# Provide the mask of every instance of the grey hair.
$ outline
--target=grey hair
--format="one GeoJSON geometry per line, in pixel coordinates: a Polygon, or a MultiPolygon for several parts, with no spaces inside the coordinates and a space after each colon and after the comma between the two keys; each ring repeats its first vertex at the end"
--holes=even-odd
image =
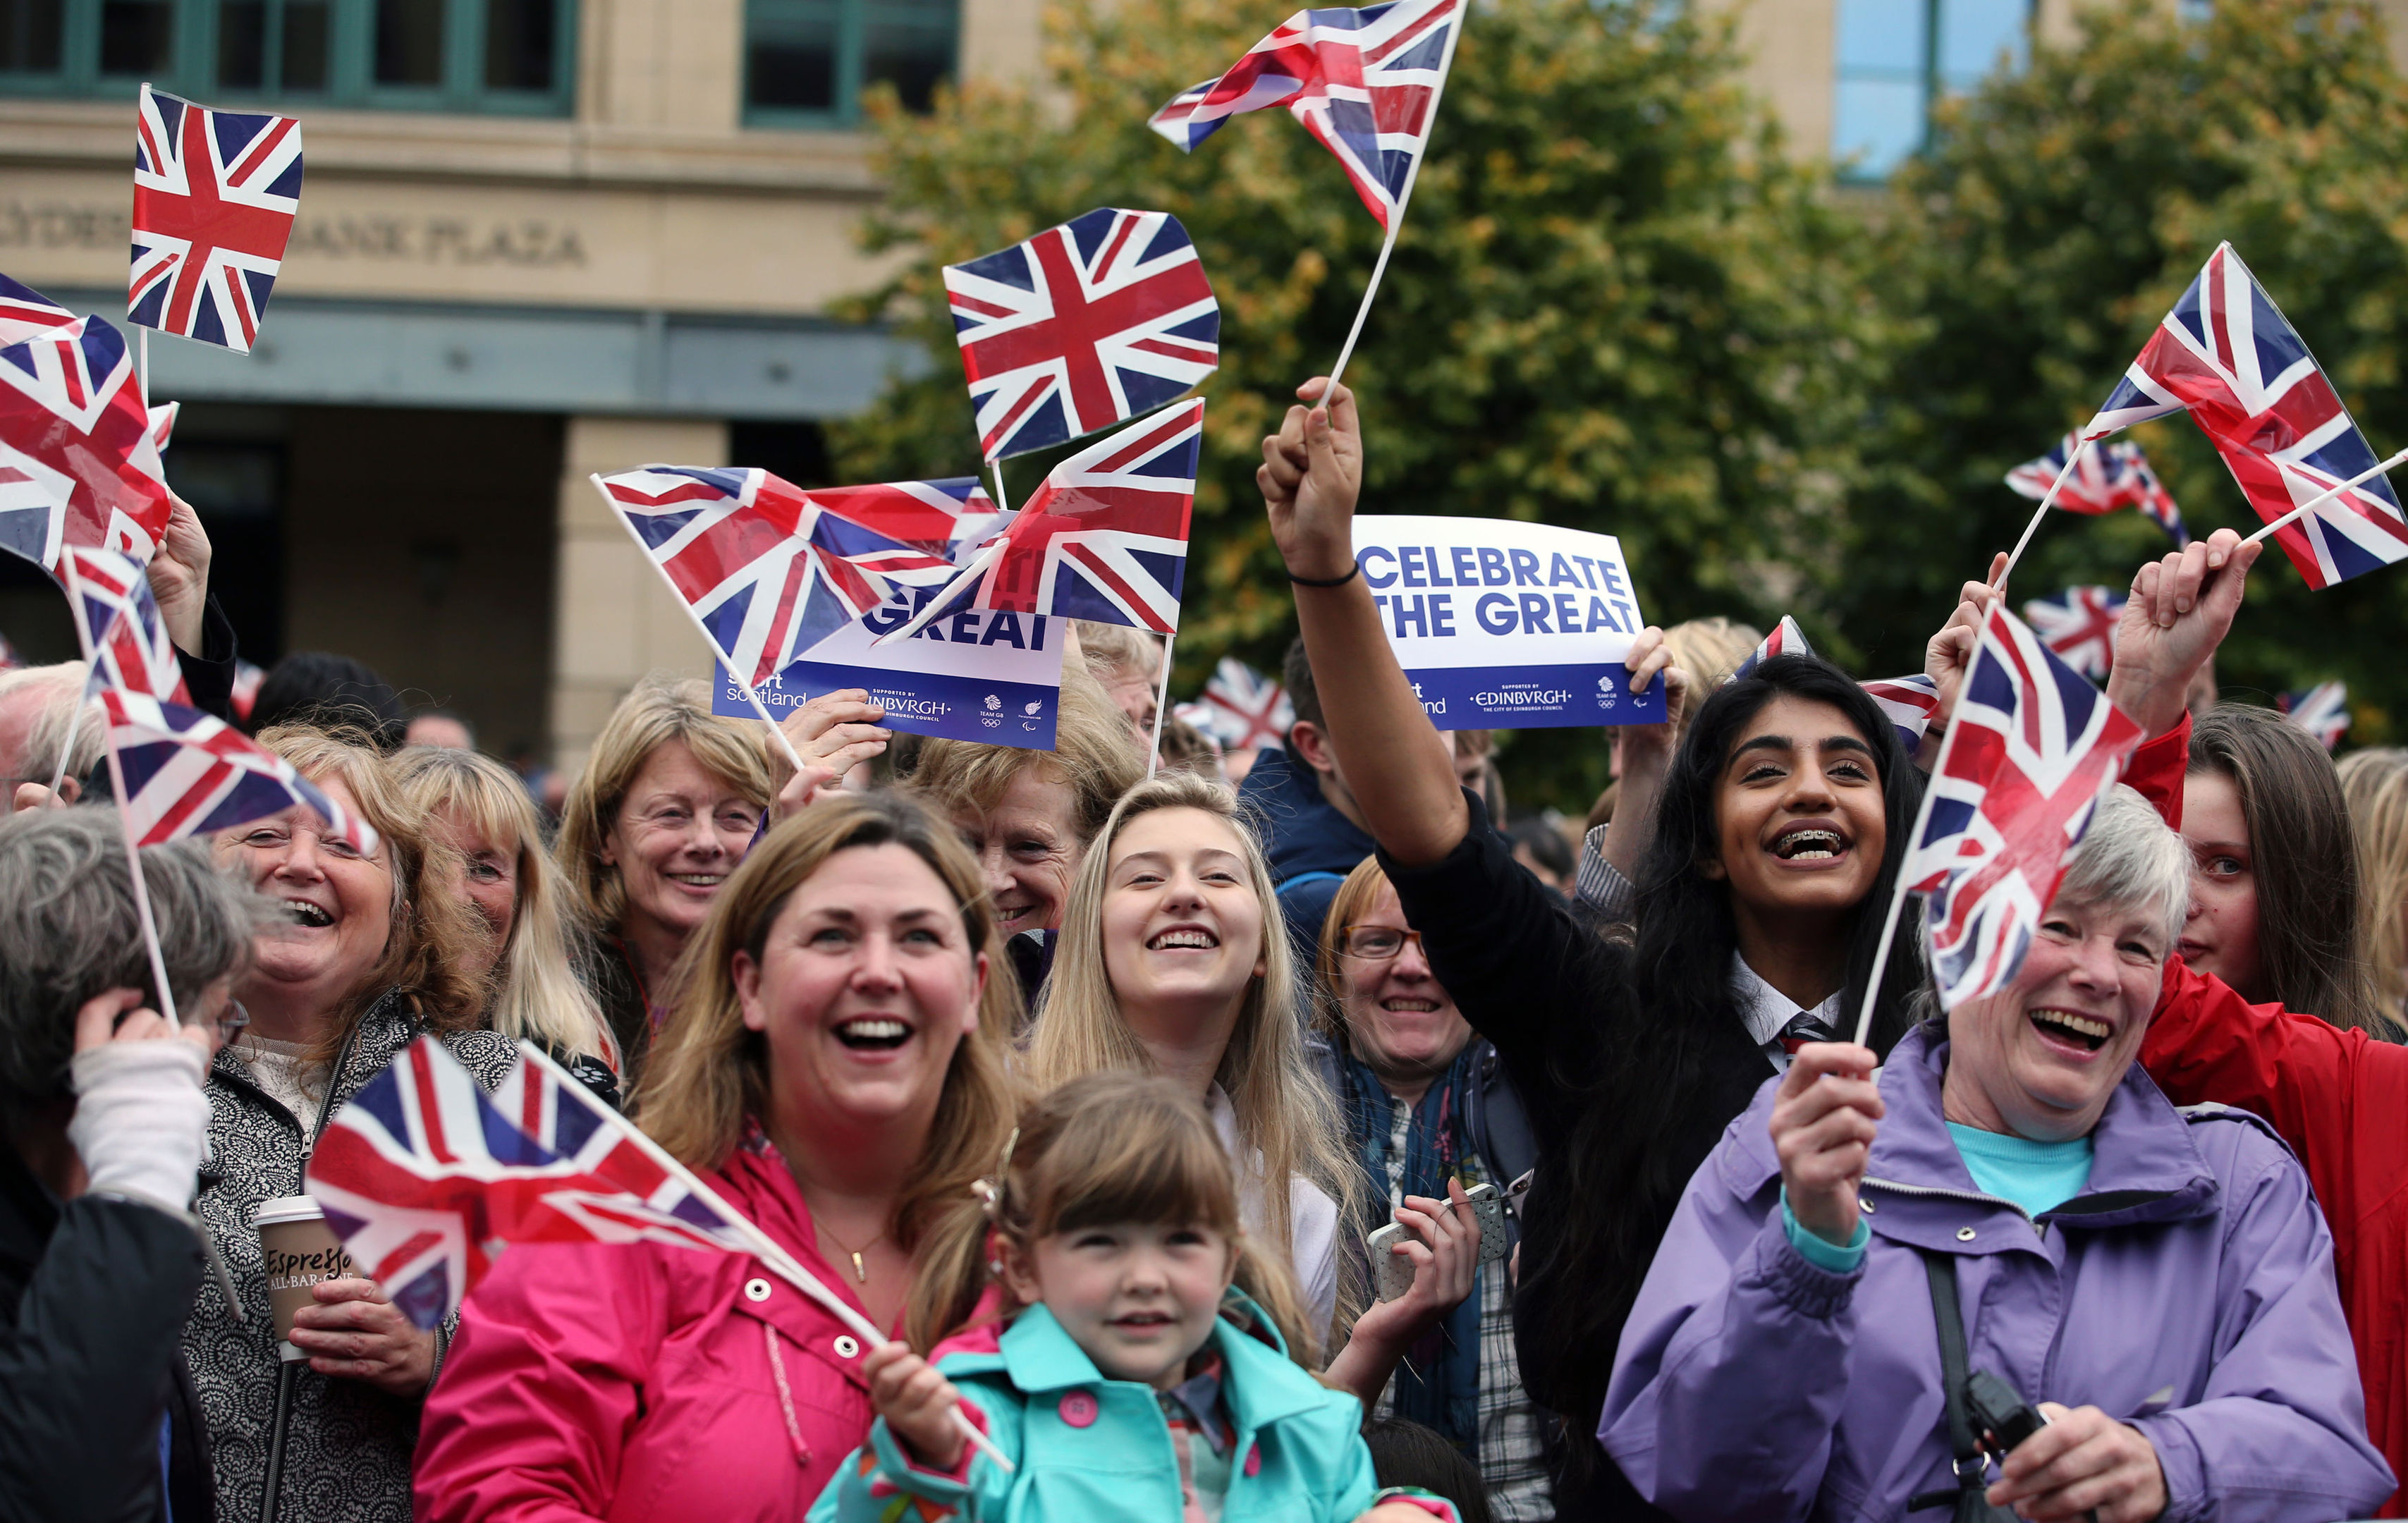
{"type": "Polygon", "coordinates": [[[2177,938],[2188,912],[2192,874],[2191,856],[2180,835],[2168,826],[2147,799],[2129,785],[2117,783],[2099,799],[2084,839],[2074,849],[2057,892],[2058,898],[2073,904],[2106,905],[2157,911],[2162,917],[2169,951],[2177,938]]]}
{"type": "MultiPolygon", "coordinates": [[[[25,811],[0,822],[0,1107],[21,1106],[63,1094],[78,1011],[85,1001],[113,987],[136,987],[151,993],[153,983],[134,898],[118,814],[111,806],[25,811]]],[[[170,987],[180,1008],[191,1008],[210,984],[248,968],[254,934],[278,917],[273,903],[219,869],[204,843],[189,840],[143,851],[143,869],[170,987]]]]}
{"type": "Polygon", "coordinates": [[[0,759],[9,776],[47,783],[59,772],[61,751],[66,752],[65,777],[82,779],[101,758],[106,741],[98,704],[81,701],[89,668],[83,661],[73,661],[0,673],[0,704],[28,700],[40,704],[39,713],[28,726],[22,754],[0,759]]]}

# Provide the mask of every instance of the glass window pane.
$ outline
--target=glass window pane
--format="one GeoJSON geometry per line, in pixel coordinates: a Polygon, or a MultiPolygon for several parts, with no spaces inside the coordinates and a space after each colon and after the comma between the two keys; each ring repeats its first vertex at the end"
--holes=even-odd
{"type": "Polygon", "coordinates": [[[1939,30],[1939,66],[1943,89],[1952,92],[1969,90],[1997,67],[2004,56],[2011,70],[2021,70],[2028,54],[2028,0],[1942,0],[1939,30]]]}
{"type": "Polygon", "coordinates": [[[169,71],[173,42],[173,11],[170,0],[106,0],[101,8],[101,72],[109,75],[161,75],[169,71]]]}
{"type": "Polygon", "coordinates": [[[265,85],[265,58],[266,0],[221,0],[218,42],[218,82],[221,87],[256,90],[265,85]]]}
{"type": "Polygon", "coordinates": [[[442,82],[444,0],[377,0],[375,36],[375,79],[378,84],[430,86],[442,82]]]}
{"type": "Polygon", "coordinates": [[[327,0],[287,0],[283,9],[281,84],[285,90],[322,90],[327,86],[330,21],[327,0]]]}
{"type": "Polygon", "coordinates": [[[833,16],[819,21],[800,20],[774,26],[754,26],[747,42],[747,102],[750,106],[810,110],[833,110],[837,103],[837,28],[833,16]]]}
{"type": "Polygon", "coordinates": [[[492,90],[550,91],[554,84],[555,9],[553,0],[488,0],[485,44],[485,85],[492,90]]]}
{"type": "Polygon", "coordinates": [[[892,83],[904,108],[922,113],[931,108],[936,83],[951,75],[953,62],[953,36],[950,25],[936,26],[879,21],[873,17],[865,27],[864,64],[866,83],[892,83]]]}
{"type": "Polygon", "coordinates": [[[1900,161],[1922,144],[1926,131],[1927,98],[1921,82],[1873,79],[1842,79],[1837,89],[1833,155],[1837,161],[1862,154],[1850,172],[1863,178],[1885,178],[1900,161]]]}
{"type": "Polygon", "coordinates": [[[0,0],[0,72],[53,72],[61,67],[64,0],[0,0]]]}
{"type": "Polygon", "coordinates": [[[1842,0],[1839,7],[1837,65],[1843,75],[1868,69],[1907,71],[1919,76],[1926,66],[1926,0],[1842,0]]]}

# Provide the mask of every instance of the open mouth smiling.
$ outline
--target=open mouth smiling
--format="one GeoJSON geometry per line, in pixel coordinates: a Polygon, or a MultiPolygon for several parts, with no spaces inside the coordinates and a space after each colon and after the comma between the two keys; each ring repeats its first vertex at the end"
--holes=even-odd
{"type": "Polygon", "coordinates": [[[1426,1013],[1436,1012],[1440,1007],[1437,1001],[1431,999],[1407,997],[1398,997],[1382,1000],[1380,1004],[1383,1011],[1394,1013],[1426,1013]]]}
{"type": "Polygon", "coordinates": [[[903,1045],[912,1035],[912,1027],[901,1019],[886,1016],[867,1016],[853,1018],[838,1024],[833,1029],[837,1040],[848,1049],[867,1051],[892,1051],[903,1045]]]}
{"type": "Polygon", "coordinates": [[[1774,837],[1768,849],[1777,857],[1788,862],[1825,862],[1838,860],[1849,851],[1849,842],[1840,831],[1828,825],[1816,822],[1799,822],[1785,827],[1774,837]]]}
{"type": "Polygon", "coordinates": [[[2107,1022],[2073,1012],[2051,1008],[2039,1008],[2028,1012],[2028,1020],[2053,1044],[2095,1053],[2114,1035],[2114,1027],[2107,1022]]]}
{"type": "Polygon", "coordinates": [[[330,927],[335,922],[335,917],[324,908],[311,901],[296,898],[287,898],[282,901],[283,907],[296,926],[311,928],[330,927]]]}
{"type": "Polygon", "coordinates": [[[684,887],[707,891],[714,889],[724,882],[726,875],[723,873],[683,873],[668,872],[662,875],[668,880],[684,887]]]}
{"type": "Polygon", "coordinates": [[[1220,939],[1207,928],[1196,926],[1179,926],[1167,928],[1149,939],[1145,944],[1149,951],[1180,950],[1211,950],[1219,948],[1220,939]]]}

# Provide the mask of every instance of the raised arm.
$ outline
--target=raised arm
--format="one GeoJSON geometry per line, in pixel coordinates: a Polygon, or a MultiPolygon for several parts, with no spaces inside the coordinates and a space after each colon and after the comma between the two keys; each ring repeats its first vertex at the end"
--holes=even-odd
{"type": "MultiPolygon", "coordinates": [[[[1294,585],[1300,628],[1319,684],[1326,728],[1340,767],[1372,836],[1392,857],[1411,867],[1440,860],[1465,837],[1469,820],[1451,760],[1383,634],[1377,610],[1354,561],[1352,524],[1362,478],[1363,450],[1354,398],[1340,386],[1331,407],[1291,407],[1279,433],[1263,440],[1264,464],[1257,473],[1274,539],[1294,585]]],[[[1326,382],[1318,376],[1298,388],[1298,397],[1318,397],[1326,382]]]]}

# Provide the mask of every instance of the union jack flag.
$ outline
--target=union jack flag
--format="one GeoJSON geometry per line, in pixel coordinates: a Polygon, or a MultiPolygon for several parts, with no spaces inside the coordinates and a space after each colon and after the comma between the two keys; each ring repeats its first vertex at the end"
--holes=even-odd
{"type": "Polygon", "coordinates": [[[880,644],[909,638],[937,617],[974,610],[1038,613],[1125,625],[1166,634],[1177,629],[1205,402],[1200,398],[1149,417],[1092,445],[1058,465],[1014,519],[906,623],[880,638],[880,644]]]}
{"type": "Polygon", "coordinates": [[[129,318],[137,324],[249,352],[256,337],[296,216],[303,171],[302,135],[296,118],[215,110],[154,91],[146,82],[140,92],[135,178],[129,318]]]}
{"type": "Polygon", "coordinates": [[[1860,684],[1892,724],[1905,750],[1912,754],[1921,744],[1940,703],[1937,684],[1928,676],[1918,673],[1896,679],[1867,682],[1860,684]]]}
{"type": "Polygon", "coordinates": [[[263,668],[252,663],[237,658],[228,706],[237,723],[248,726],[251,712],[265,674],[263,668]]]}
{"type": "Polygon", "coordinates": [[[2071,586],[2056,595],[2025,603],[2024,616],[2056,655],[2091,681],[2103,681],[2112,671],[2115,635],[2129,596],[2104,585],[2071,586]]]}
{"type": "Polygon", "coordinates": [[[28,665],[21,654],[4,635],[0,635],[0,671],[21,669],[28,665]]]}
{"type": "Polygon", "coordinates": [[[108,740],[123,773],[122,814],[140,846],[155,845],[195,833],[211,833],[303,808],[314,812],[329,829],[365,855],[376,851],[378,837],[365,822],[352,819],[283,759],[212,716],[181,703],[108,687],[98,694],[108,727],[108,740]]]}
{"type": "Polygon", "coordinates": [[[2282,694],[2277,700],[2277,708],[2290,722],[2310,732],[2329,752],[2336,748],[2349,726],[2352,717],[2346,703],[2346,686],[2339,681],[2329,681],[2304,691],[2282,694]]]}
{"type": "Polygon", "coordinates": [[[1359,9],[1311,9],[1296,12],[1222,76],[1185,90],[1154,115],[1149,124],[1183,151],[1190,151],[1235,114],[1282,105],[1339,160],[1366,208],[1386,230],[1400,213],[1416,165],[1425,151],[1463,11],[1460,0],[1395,0],[1359,9]]]}
{"type": "Polygon", "coordinates": [[[1793,618],[1784,614],[1775,627],[1734,670],[1726,683],[1751,673],[1759,663],[1772,656],[1784,654],[1812,656],[1814,653],[1793,618]]]}
{"type": "Polygon", "coordinates": [[[98,547],[69,546],[63,552],[61,565],[80,641],[91,665],[88,693],[106,686],[179,704],[190,704],[179,661],[143,568],[123,554],[98,547]]]}
{"type": "MultiPolygon", "coordinates": [[[[2103,514],[2128,505],[2158,524],[2181,546],[2189,540],[2177,506],[2150,467],[2139,445],[2119,441],[2100,444],[2086,452],[2056,498],[2053,506],[2084,514],[2103,514]]],[[[2042,501],[2062,472],[2068,454],[2082,443],[2081,435],[2070,434],[2047,453],[2008,471],[2005,483],[2028,500],[2042,501]]]]}
{"type": "Polygon", "coordinates": [[[0,350],[0,545],[53,571],[64,544],[100,545],[148,562],[165,531],[171,509],[161,464],[122,334],[98,317],[87,317],[0,350]]]}
{"type": "Polygon", "coordinates": [[[453,1313],[507,1243],[659,1242],[701,1250],[740,1253],[750,1250],[722,1210],[688,1190],[632,1138],[630,1125],[600,1105],[578,1083],[521,1042],[522,1057],[490,1098],[436,1039],[421,1035],[334,1115],[309,1157],[305,1185],[352,1257],[417,1326],[431,1329],[453,1313]]]}
{"type": "Polygon", "coordinates": [[[147,413],[149,431],[155,449],[163,453],[168,446],[180,409],[180,401],[149,407],[147,413]]]}
{"type": "Polygon", "coordinates": [[[1206,683],[1197,708],[1205,711],[1204,723],[1199,726],[1229,750],[1252,751],[1282,744],[1295,722],[1294,706],[1283,685],[1232,656],[1219,660],[1213,675],[1206,683]]]}
{"type": "Polygon", "coordinates": [[[1218,366],[1219,308],[1184,226],[1168,213],[1099,208],[1011,247],[942,270],[985,459],[992,461],[1066,441],[1161,407],[1197,385],[1218,366]]]}
{"type": "Polygon", "coordinates": [[[2143,740],[2142,730],[2001,606],[1992,607],[1925,797],[1923,814],[1902,871],[1910,890],[1928,896],[1927,917],[1935,980],[1947,1009],[1998,991],[2013,979],[2063,874],[2066,857],[2086,831],[2098,797],[2119,778],[2124,762],[2143,740]]]}
{"type": "Polygon", "coordinates": [[[804,495],[815,505],[835,515],[953,564],[961,564],[975,546],[984,542],[1010,522],[1010,515],[998,511],[976,476],[839,488],[810,488],[804,495]]]}
{"type": "MultiPolygon", "coordinates": [[[[2186,409],[2215,446],[2255,511],[2269,524],[2376,466],[2378,459],[2303,341],[2228,243],[2214,251],[2083,434],[2091,439],[2136,423],[2186,409]]],[[[2408,557],[2408,521],[2390,484],[2380,475],[2344,492],[2274,535],[2312,587],[2321,588],[2408,557]]]]}
{"type": "Polygon", "coordinates": [[[706,468],[657,465],[595,481],[607,500],[624,518],[677,595],[691,607],[734,676],[756,687],[844,625],[885,602],[898,586],[940,586],[955,570],[947,559],[836,515],[799,489],[759,468],[706,468]]]}
{"type": "Polygon", "coordinates": [[[0,274],[0,347],[10,346],[50,330],[66,326],[77,321],[77,314],[8,277],[0,274]]]}

